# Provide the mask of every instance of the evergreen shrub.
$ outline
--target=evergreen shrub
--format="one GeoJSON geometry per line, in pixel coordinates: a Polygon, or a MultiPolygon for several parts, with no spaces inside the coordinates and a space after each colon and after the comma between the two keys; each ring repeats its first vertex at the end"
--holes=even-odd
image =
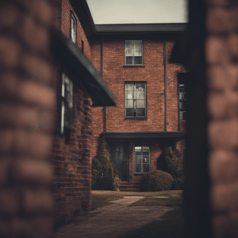
{"type": "Polygon", "coordinates": [[[119,180],[120,182],[118,171],[115,165],[112,165],[111,161],[110,160],[110,155],[106,148],[107,145],[103,134],[101,134],[98,139],[98,142],[97,155],[93,158],[92,163],[92,189],[95,190],[115,190],[115,192],[118,188],[119,180]]]}
{"type": "Polygon", "coordinates": [[[169,173],[159,170],[155,170],[157,171],[150,171],[146,173],[142,176],[140,181],[141,183],[141,190],[144,191],[161,191],[168,190],[171,188],[173,181],[173,177],[169,173]]]}
{"type": "Polygon", "coordinates": [[[159,166],[158,167],[162,169],[172,175],[174,179],[173,185],[172,185],[171,189],[175,189],[175,190],[184,188],[184,154],[177,149],[172,150],[172,147],[170,146],[165,146],[163,155],[160,157],[158,162],[160,162],[159,166]]]}

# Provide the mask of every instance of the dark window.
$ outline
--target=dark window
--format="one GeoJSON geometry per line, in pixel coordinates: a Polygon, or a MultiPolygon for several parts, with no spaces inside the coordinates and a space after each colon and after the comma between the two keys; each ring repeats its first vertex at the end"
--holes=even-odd
{"type": "Polygon", "coordinates": [[[149,147],[141,146],[135,146],[134,159],[134,173],[136,174],[140,174],[145,173],[149,171],[150,171],[150,151],[149,147]]]}
{"type": "Polygon", "coordinates": [[[67,77],[65,73],[62,73],[61,95],[61,134],[63,135],[69,131],[73,123],[73,84],[71,80],[67,77]]]}
{"type": "Polygon", "coordinates": [[[180,81],[179,84],[179,113],[180,120],[187,120],[187,95],[185,81],[180,81]]]}
{"type": "Polygon", "coordinates": [[[77,27],[77,22],[75,17],[73,13],[71,12],[70,27],[70,38],[74,44],[75,43],[76,43],[77,27]]]}
{"type": "Polygon", "coordinates": [[[85,41],[81,40],[81,52],[84,53],[84,42],[85,41]]]}
{"type": "Polygon", "coordinates": [[[134,83],[125,83],[125,112],[124,114],[126,118],[145,118],[146,116],[146,83],[138,82],[134,83]]]}
{"type": "Polygon", "coordinates": [[[143,63],[143,44],[142,40],[126,40],[125,43],[125,65],[142,65],[143,63]]]}

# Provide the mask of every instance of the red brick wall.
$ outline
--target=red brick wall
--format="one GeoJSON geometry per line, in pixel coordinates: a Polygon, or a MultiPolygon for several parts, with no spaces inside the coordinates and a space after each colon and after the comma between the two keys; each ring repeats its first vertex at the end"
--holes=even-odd
{"type": "MultiPolygon", "coordinates": [[[[74,95],[73,100],[74,110],[73,108],[74,122],[71,129],[69,141],[65,141],[65,137],[55,133],[50,161],[51,160],[54,171],[54,190],[56,223],[59,223],[69,221],[76,215],[82,215],[90,211],[91,195],[91,145],[92,129],[91,110],[92,102],[90,97],[85,90],[83,85],[77,86],[74,83],[74,95]]],[[[50,2],[52,2],[55,8],[55,26],[63,32],[69,38],[70,22],[70,13],[73,12],[77,20],[77,45],[81,50],[81,40],[84,40],[84,53],[89,60],[91,59],[91,47],[87,39],[84,31],[75,13],[68,0],[58,1],[55,0],[50,2]]],[[[60,127],[61,114],[60,110],[61,102],[60,96],[61,90],[61,77],[59,67],[55,68],[54,84],[57,95],[58,109],[56,115],[56,128],[60,127]]]]}
{"type": "MultiPolygon", "coordinates": [[[[116,99],[117,105],[116,107],[106,107],[106,132],[128,132],[151,131],[164,131],[164,75],[163,40],[143,38],[144,63],[145,67],[123,67],[124,63],[124,39],[112,39],[104,37],[103,44],[103,78],[112,92],[116,99]],[[129,119],[124,119],[124,81],[147,81],[147,119],[143,120],[129,119]]],[[[175,41],[168,40],[166,42],[167,76],[167,131],[178,131],[178,113],[177,90],[177,72],[181,72],[181,66],[174,64],[169,64],[168,61],[175,41]]],[[[94,134],[93,155],[95,155],[97,139],[98,135],[103,132],[103,115],[101,110],[93,108],[93,128],[94,134]]],[[[98,71],[100,71],[100,42],[93,42],[92,51],[92,61],[98,71]]]]}

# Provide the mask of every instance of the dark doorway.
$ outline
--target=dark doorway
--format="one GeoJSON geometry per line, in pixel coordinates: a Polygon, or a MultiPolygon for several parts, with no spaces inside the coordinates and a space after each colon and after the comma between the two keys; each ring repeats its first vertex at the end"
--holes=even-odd
{"type": "Polygon", "coordinates": [[[117,168],[119,172],[120,179],[123,181],[128,181],[128,167],[129,169],[128,160],[128,145],[124,144],[114,144],[112,145],[111,146],[111,158],[112,164],[116,165],[117,168]]]}

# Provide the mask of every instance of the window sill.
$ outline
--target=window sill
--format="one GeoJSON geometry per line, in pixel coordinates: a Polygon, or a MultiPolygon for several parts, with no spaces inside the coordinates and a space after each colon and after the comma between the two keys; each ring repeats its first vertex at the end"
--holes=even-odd
{"type": "Polygon", "coordinates": [[[124,117],[125,120],[129,119],[136,120],[134,119],[139,120],[146,120],[149,118],[145,117],[124,117]]]}
{"type": "Polygon", "coordinates": [[[145,65],[143,64],[137,64],[133,65],[123,65],[123,67],[145,67],[145,65]]]}

